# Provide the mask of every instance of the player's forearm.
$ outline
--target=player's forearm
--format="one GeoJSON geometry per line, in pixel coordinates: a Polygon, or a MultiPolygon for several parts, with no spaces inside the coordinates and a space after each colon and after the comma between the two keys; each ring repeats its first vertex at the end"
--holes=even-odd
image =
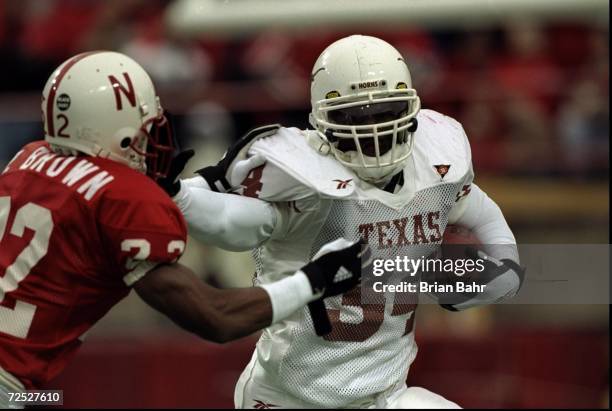
{"type": "Polygon", "coordinates": [[[181,183],[181,189],[174,199],[184,216],[188,224],[190,234],[199,241],[233,251],[246,251],[257,247],[271,236],[277,221],[276,212],[271,204],[255,199],[236,195],[216,193],[196,185],[187,180],[187,184],[181,183]]]}
{"type": "Polygon", "coordinates": [[[468,308],[501,302],[516,295],[522,284],[524,276],[524,271],[519,265],[519,257],[515,238],[504,217],[498,205],[490,198],[477,185],[472,184],[470,193],[458,209],[454,209],[449,218],[449,222],[470,229],[482,244],[479,248],[495,261],[494,265],[487,264],[487,269],[480,273],[475,280],[481,285],[487,285],[482,292],[465,295],[453,299],[453,304],[442,304],[445,308],[456,310],[463,310],[468,308]]]}
{"type": "Polygon", "coordinates": [[[179,326],[207,340],[220,343],[247,335],[270,324],[273,317],[272,306],[266,292],[259,288],[220,290],[205,284],[187,268],[179,264],[158,266],[133,285],[135,290],[146,303],[167,316],[179,326]]]}
{"type": "Polygon", "coordinates": [[[308,303],[320,297],[314,294],[309,281],[304,273],[299,272],[274,283],[252,288],[216,290],[218,294],[215,310],[219,315],[219,321],[222,326],[217,342],[224,342],[243,337],[279,321],[283,320],[308,303]]]}
{"type": "Polygon", "coordinates": [[[511,260],[505,259],[501,261],[488,257],[485,270],[479,273],[477,277],[473,277],[471,281],[480,286],[484,286],[484,290],[476,292],[459,292],[448,295],[438,295],[432,294],[435,298],[441,297],[438,301],[444,308],[454,311],[464,310],[470,308],[502,302],[515,296],[521,287],[524,277],[525,272],[523,268],[511,260]]]}
{"type": "Polygon", "coordinates": [[[234,340],[251,334],[272,324],[273,318],[273,308],[268,294],[262,289],[257,287],[251,288],[219,290],[214,290],[218,294],[214,302],[215,321],[217,325],[217,329],[215,342],[222,343],[234,340]]]}
{"type": "Polygon", "coordinates": [[[273,323],[284,319],[308,303],[319,297],[314,292],[307,276],[301,272],[271,284],[259,287],[236,289],[217,289],[207,285],[200,280],[187,268],[178,264],[160,266],[151,271],[134,285],[136,291],[149,305],[166,315],[181,327],[207,340],[222,343],[246,336],[273,323]]]}

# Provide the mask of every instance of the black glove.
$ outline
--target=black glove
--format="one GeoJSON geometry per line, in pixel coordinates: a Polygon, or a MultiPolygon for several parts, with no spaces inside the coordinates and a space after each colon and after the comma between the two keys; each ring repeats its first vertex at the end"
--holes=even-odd
{"type": "Polygon", "coordinates": [[[360,283],[362,271],[372,263],[371,249],[362,240],[346,247],[347,240],[339,239],[322,247],[320,252],[325,252],[325,248],[328,247],[334,250],[326,253],[315,259],[301,269],[309,279],[314,294],[322,293],[320,299],[307,304],[318,336],[327,335],[332,329],[323,300],[324,298],[341,294],[350,290],[360,283]],[[342,266],[346,277],[336,280],[336,277],[342,266]]]}
{"type": "Polygon", "coordinates": [[[201,169],[196,170],[196,173],[200,175],[207,183],[212,191],[224,193],[230,191],[232,186],[226,177],[227,172],[229,167],[226,163],[225,158],[220,161],[220,162],[213,166],[208,166],[201,169]]]}
{"type": "Polygon", "coordinates": [[[170,197],[174,197],[179,191],[181,187],[178,177],[184,169],[189,160],[194,154],[194,150],[189,149],[179,153],[172,159],[170,169],[166,177],[158,180],[157,182],[160,186],[170,197]]]}
{"type": "MultiPolygon", "coordinates": [[[[504,259],[498,260],[472,247],[467,247],[465,253],[468,258],[475,261],[480,259],[485,269],[480,272],[475,272],[465,275],[464,278],[453,276],[455,282],[459,280],[473,282],[479,285],[487,285],[499,277],[515,272],[519,279],[518,289],[514,292],[518,292],[524,281],[526,269],[510,259],[504,259]]],[[[483,305],[476,300],[479,293],[473,292],[469,293],[453,293],[443,299],[448,301],[439,305],[450,311],[458,311],[472,306],[483,305]]],[[[485,292],[493,292],[497,299],[504,298],[505,289],[498,293],[487,288],[485,292]]]]}
{"type": "Polygon", "coordinates": [[[221,192],[226,192],[233,188],[228,175],[228,171],[235,160],[246,159],[248,150],[251,145],[260,138],[264,138],[275,134],[280,127],[278,124],[274,124],[255,128],[247,133],[230,146],[221,160],[216,165],[205,167],[195,172],[205,179],[212,191],[221,192]]]}
{"type": "Polygon", "coordinates": [[[340,239],[328,244],[321,249],[323,252],[325,247],[329,247],[332,251],[327,252],[312,261],[300,269],[309,278],[314,295],[322,293],[320,298],[324,298],[341,294],[351,289],[361,281],[361,277],[362,271],[370,262],[371,251],[368,245],[360,241],[354,243],[350,243],[344,239],[340,239]],[[342,267],[345,269],[343,278],[336,279],[338,272],[342,267]]]}

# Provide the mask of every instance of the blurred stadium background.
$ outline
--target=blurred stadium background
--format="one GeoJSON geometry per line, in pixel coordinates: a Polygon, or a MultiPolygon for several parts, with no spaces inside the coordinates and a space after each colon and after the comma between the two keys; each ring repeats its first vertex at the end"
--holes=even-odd
{"type": "MultiPolygon", "coordinates": [[[[51,71],[70,55],[95,48],[123,51],[141,63],[153,77],[164,105],[174,116],[181,145],[198,150],[191,169],[216,162],[229,142],[254,126],[269,123],[307,127],[309,76],[312,64],[322,49],[337,38],[354,33],[377,35],[393,44],[405,55],[424,106],[451,115],[463,123],[472,145],[477,183],[499,203],[520,243],[609,244],[609,3],[604,0],[326,0],[286,0],[282,2],[250,0],[0,0],[0,169],[25,142],[42,138],[40,92],[51,71]]],[[[556,305],[494,306],[453,314],[431,305],[419,307],[416,333],[421,351],[410,372],[409,383],[426,387],[466,407],[609,407],[609,305],[556,305]]],[[[233,385],[250,356],[257,336],[222,346],[204,343],[171,325],[132,295],[96,326],[71,366],[48,388],[63,388],[66,407],[232,407],[233,385]]],[[[191,242],[183,260],[210,282],[222,287],[249,286],[253,269],[248,254],[227,253],[191,242]]]]}

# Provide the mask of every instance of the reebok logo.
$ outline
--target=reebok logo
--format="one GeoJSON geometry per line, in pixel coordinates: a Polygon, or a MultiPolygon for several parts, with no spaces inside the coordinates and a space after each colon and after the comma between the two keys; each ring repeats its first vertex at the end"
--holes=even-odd
{"type": "Polygon", "coordinates": [[[336,180],[331,180],[338,183],[336,189],[340,190],[341,189],[346,189],[352,180],[352,179],[345,180],[335,179],[336,180]]]}
{"type": "Polygon", "coordinates": [[[277,408],[280,406],[276,405],[263,402],[265,401],[258,400],[254,400],[255,404],[253,407],[253,408],[258,409],[270,409],[275,407],[277,408]]]}

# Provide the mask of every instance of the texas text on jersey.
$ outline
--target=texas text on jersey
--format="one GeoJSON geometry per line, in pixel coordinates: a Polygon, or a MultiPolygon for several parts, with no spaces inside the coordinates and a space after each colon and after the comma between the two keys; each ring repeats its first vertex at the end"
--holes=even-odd
{"type": "Polygon", "coordinates": [[[129,293],[131,285],[158,264],[174,262],[183,252],[186,239],[186,226],[178,209],[160,188],[147,176],[113,160],[87,156],[63,156],[50,150],[48,143],[40,141],[25,146],[15,157],[0,176],[0,378],[30,388],[37,387],[61,371],[80,345],[82,335],[90,328],[114,305],[129,293]]]}

